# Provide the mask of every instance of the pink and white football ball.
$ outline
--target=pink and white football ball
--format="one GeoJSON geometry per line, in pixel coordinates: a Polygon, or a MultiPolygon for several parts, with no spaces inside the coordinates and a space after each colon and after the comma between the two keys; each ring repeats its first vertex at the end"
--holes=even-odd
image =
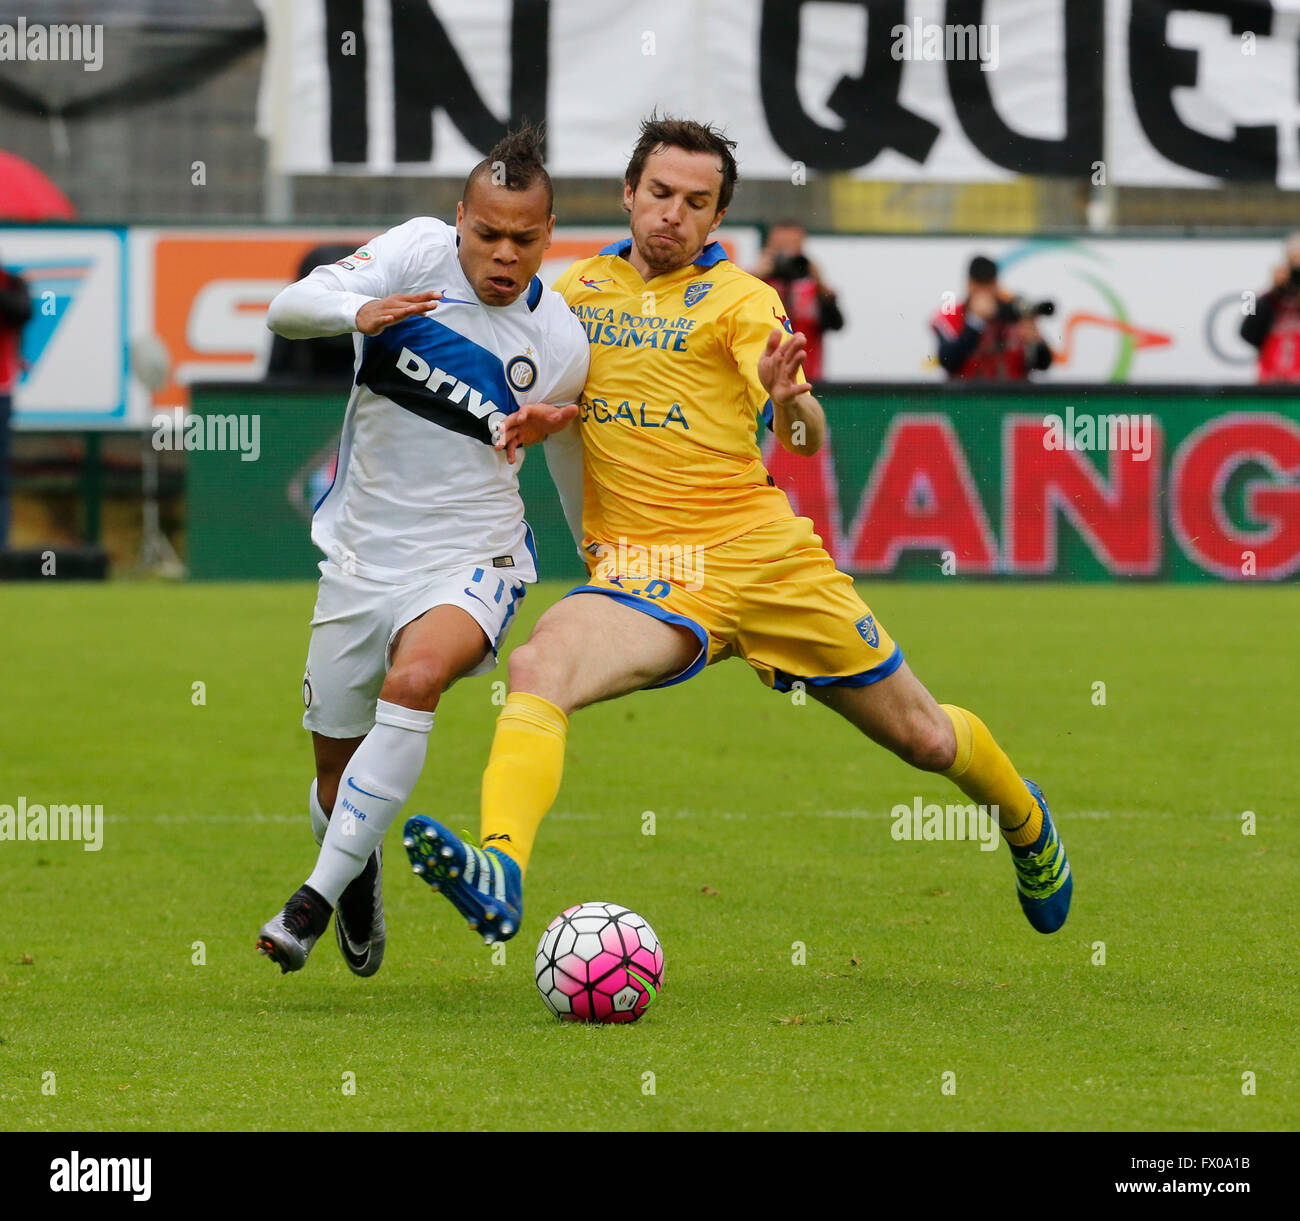
{"type": "Polygon", "coordinates": [[[555,1015],[565,1020],[604,1023],[623,1023],[636,1021],[653,1001],[662,984],[664,961],[661,945],[651,926],[639,915],[615,903],[589,902],[567,908],[548,925],[540,940],[535,959],[535,979],[544,1001],[555,1015]]]}

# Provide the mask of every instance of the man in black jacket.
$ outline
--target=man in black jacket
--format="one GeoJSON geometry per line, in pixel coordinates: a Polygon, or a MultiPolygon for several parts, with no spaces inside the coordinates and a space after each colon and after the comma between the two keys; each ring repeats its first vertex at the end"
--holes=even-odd
{"type": "Polygon", "coordinates": [[[1292,234],[1287,240],[1285,261],[1274,269],[1272,285],[1259,296],[1252,311],[1248,311],[1239,330],[1243,338],[1258,350],[1258,382],[1263,383],[1300,383],[1300,234],[1292,234]]]}
{"type": "Polygon", "coordinates": [[[0,547],[4,546],[8,537],[10,510],[9,436],[12,411],[12,393],[22,371],[19,343],[22,329],[30,319],[32,312],[30,293],[26,283],[22,278],[7,271],[0,262],[0,547]]]}

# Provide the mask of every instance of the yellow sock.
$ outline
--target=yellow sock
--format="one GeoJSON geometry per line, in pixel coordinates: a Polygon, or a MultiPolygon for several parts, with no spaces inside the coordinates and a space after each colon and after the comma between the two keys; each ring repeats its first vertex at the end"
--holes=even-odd
{"type": "Polygon", "coordinates": [[[483,846],[494,846],[514,858],[522,874],[526,870],[538,826],[557,796],[563,769],[568,720],[562,710],[542,697],[525,693],[511,693],[498,719],[489,761],[483,777],[481,796],[481,833],[483,846]]]}
{"type": "Polygon", "coordinates": [[[941,706],[952,722],[957,740],[957,753],[953,766],[942,774],[954,781],[961,791],[981,805],[997,809],[1000,828],[1009,844],[1016,847],[1032,845],[1042,832],[1042,811],[1005,753],[998,745],[985,725],[977,716],[959,707],[945,704],[941,706]]]}

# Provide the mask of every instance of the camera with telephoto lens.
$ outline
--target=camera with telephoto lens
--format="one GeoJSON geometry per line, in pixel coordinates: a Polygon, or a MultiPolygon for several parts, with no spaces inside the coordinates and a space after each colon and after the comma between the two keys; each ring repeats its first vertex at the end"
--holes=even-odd
{"type": "Polygon", "coordinates": [[[810,273],[810,266],[808,258],[801,254],[792,255],[788,254],[778,254],[773,257],[771,278],[784,281],[792,281],[806,278],[810,273]]]}
{"type": "Polygon", "coordinates": [[[1009,299],[999,298],[996,320],[1008,324],[1043,316],[1049,316],[1055,313],[1055,303],[1050,300],[1033,302],[1020,294],[1009,299]]]}

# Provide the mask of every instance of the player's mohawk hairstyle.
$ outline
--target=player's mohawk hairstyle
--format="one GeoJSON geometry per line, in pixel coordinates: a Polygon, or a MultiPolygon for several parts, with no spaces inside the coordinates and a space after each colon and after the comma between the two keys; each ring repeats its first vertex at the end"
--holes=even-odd
{"type": "Polygon", "coordinates": [[[708,152],[717,155],[721,160],[722,180],[717,207],[720,212],[729,206],[738,178],[738,169],[734,154],[736,142],[729,139],[714,125],[666,115],[662,116],[655,111],[641,123],[640,135],[625,173],[625,181],[635,191],[639,183],[647,158],[660,147],[677,147],[689,152],[708,152]]]}
{"type": "Polygon", "coordinates": [[[511,191],[527,190],[540,181],[545,186],[548,214],[553,210],[553,184],[543,162],[545,135],[544,125],[534,125],[526,120],[516,129],[509,132],[490,149],[486,157],[472,169],[466,180],[463,197],[468,199],[473,182],[485,176],[495,185],[502,186],[511,191]]]}

